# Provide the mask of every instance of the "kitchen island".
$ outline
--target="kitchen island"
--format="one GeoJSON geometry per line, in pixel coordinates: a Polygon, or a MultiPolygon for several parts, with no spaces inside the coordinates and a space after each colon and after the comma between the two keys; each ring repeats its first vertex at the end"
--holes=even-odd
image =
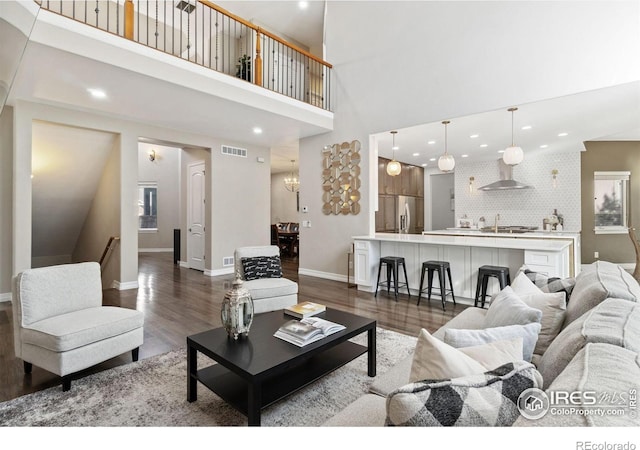
{"type": "MultiPolygon", "coordinates": [[[[574,251],[576,245],[574,237],[558,238],[545,238],[532,233],[514,235],[497,233],[460,233],[453,231],[444,230],[417,234],[405,234],[377,233],[371,236],[354,236],[355,281],[361,291],[375,292],[377,278],[379,258],[383,256],[400,256],[405,258],[411,293],[417,295],[419,287],[422,263],[429,260],[441,260],[450,262],[454,290],[456,297],[461,303],[472,304],[475,293],[478,270],[481,265],[493,265],[509,267],[512,278],[524,264],[536,271],[563,278],[577,274],[574,251]]],[[[497,281],[492,279],[489,284],[488,292],[494,293],[500,290],[497,281]]]]}

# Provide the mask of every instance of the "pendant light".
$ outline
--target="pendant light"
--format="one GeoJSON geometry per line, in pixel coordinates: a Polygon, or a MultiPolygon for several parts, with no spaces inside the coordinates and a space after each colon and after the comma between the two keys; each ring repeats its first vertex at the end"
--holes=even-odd
{"type": "Polygon", "coordinates": [[[447,126],[451,121],[443,121],[442,123],[445,127],[445,151],[443,155],[441,155],[438,161],[438,165],[439,169],[443,172],[449,172],[454,169],[455,165],[455,160],[452,155],[448,154],[447,145],[447,126]]]}
{"type": "Polygon", "coordinates": [[[397,133],[397,131],[391,131],[393,143],[392,144],[393,155],[392,160],[387,165],[386,170],[389,176],[398,176],[401,172],[401,164],[395,160],[395,150],[397,150],[395,143],[395,136],[397,133]]]}
{"type": "Polygon", "coordinates": [[[290,176],[284,178],[284,183],[285,187],[288,191],[295,192],[299,190],[300,180],[299,182],[299,177],[295,174],[294,170],[295,166],[294,167],[295,160],[291,160],[292,166],[291,173],[290,171],[290,176]]]}
{"type": "Polygon", "coordinates": [[[522,162],[523,160],[523,150],[519,147],[514,145],[514,112],[519,109],[514,107],[508,109],[512,116],[512,139],[511,146],[505,149],[503,156],[503,160],[507,165],[514,166],[522,162]]]}

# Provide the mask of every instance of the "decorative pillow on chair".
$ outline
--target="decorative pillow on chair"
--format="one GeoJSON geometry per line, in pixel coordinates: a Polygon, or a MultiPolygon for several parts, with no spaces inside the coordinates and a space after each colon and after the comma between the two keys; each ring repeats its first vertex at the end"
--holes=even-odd
{"type": "Polygon", "coordinates": [[[248,281],[263,278],[281,278],[282,276],[281,262],[279,256],[262,256],[258,257],[241,258],[244,274],[244,278],[248,281]]]}
{"type": "Polygon", "coordinates": [[[411,382],[427,380],[456,378],[485,372],[509,362],[523,360],[522,343],[522,338],[509,341],[499,341],[487,344],[457,349],[430,335],[427,330],[422,329],[419,335],[413,358],[409,380],[411,382]]]}
{"type": "Polygon", "coordinates": [[[431,381],[427,380],[406,385],[389,394],[386,400],[386,426],[511,426],[520,415],[517,406],[517,399],[523,391],[529,388],[541,388],[542,378],[532,364],[522,361],[506,364],[494,370],[480,374],[447,380],[431,381]]]}

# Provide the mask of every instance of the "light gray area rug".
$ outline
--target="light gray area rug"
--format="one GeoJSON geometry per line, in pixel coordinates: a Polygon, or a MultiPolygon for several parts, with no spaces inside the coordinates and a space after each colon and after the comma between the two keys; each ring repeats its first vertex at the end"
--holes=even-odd
{"type": "MultiPolygon", "coordinates": [[[[198,400],[190,404],[186,399],[187,372],[186,367],[186,349],[171,352],[112,369],[74,381],[70,392],[63,392],[60,386],[34,393],[0,404],[0,425],[7,426],[226,426],[246,425],[248,419],[198,382],[198,400]]],[[[367,357],[366,353],[355,360],[294,394],[262,411],[262,426],[319,426],[367,391],[374,379],[367,376],[367,357]]],[[[415,347],[416,338],[377,328],[377,373],[382,374],[395,363],[410,354],[415,347]]],[[[209,366],[213,361],[199,354],[198,366],[209,366]]],[[[366,346],[366,334],[352,340],[366,346]]]]}

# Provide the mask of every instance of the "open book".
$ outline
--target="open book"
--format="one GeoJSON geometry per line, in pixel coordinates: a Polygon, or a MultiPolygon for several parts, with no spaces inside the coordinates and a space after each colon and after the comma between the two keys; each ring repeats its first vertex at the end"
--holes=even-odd
{"type": "Polygon", "coordinates": [[[275,333],[274,336],[298,346],[301,347],[317,341],[329,335],[345,329],[345,326],[323,319],[315,317],[309,317],[299,321],[297,320],[291,320],[282,325],[275,333]]]}

